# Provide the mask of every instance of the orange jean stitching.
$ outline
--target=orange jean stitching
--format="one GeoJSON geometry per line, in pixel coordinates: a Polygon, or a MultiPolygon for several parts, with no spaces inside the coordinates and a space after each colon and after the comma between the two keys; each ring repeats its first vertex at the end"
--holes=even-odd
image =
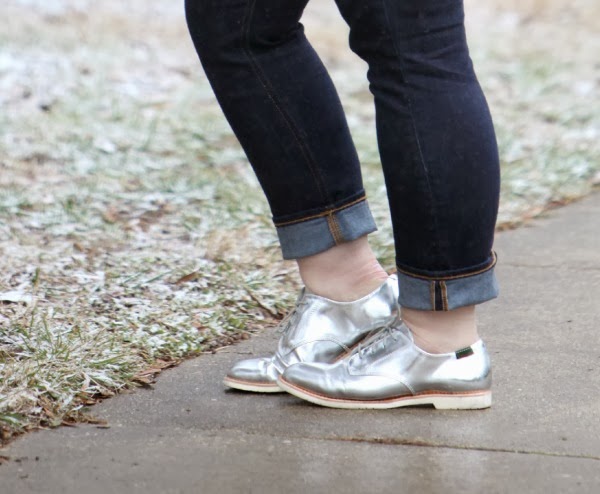
{"type": "Polygon", "coordinates": [[[340,228],[338,223],[333,213],[327,216],[327,220],[330,231],[334,239],[336,246],[343,242],[344,239],[340,228]]]}
{"type": "Polygon", "coordinates": [[[462,274],[458,275],[442,277],[431,277],[420,275],[415,274],[405,271],[397,266],[396,265],[397,271],[401,273],[411,277],[429,281],[429,280],[448,281],[465,278],[481,274],[492,269],[496,265],[497,261],[497,257],[494,251],[493,253],[492,251],[493,259],[489,266],[487,266],[475,272],[462,274]]]}
{"type": "Polygon", "coordinates": [[[448,311],[448,301],[446,285],[445,281],[440,281],[441,290],[442,298],[442,305],[443,311],[448,311]]]}
{"type": "Polygon", "coordinates": [[[300,219],[296,220],[293,220],[281,223],[275,223],[275,226],[278,227],[286,226],[310,220],[324,217],[329,216],[335,213],[348,208],[361,202],[366,200],[366,196],[362,196],[362,197],[342,206],[317,214],[300,219]]]}

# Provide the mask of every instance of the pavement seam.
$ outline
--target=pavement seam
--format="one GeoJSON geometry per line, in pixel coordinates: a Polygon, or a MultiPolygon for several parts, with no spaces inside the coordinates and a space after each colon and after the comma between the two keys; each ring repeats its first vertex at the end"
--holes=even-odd
{"type": "Polygon", "coordinates": [[[549,452],[523,449],[495,448],[479,446],[457,445],[430,442],[421,440],[373,437],[331,436],[291,435],[266,434],[258,432],[251,432],[235,429],[227,429],[228,431],[241,433],[256,436],[262,436],[287,440],[291,439],[314,440],[337,442],[348,442],[392,446],[400,446],[432,448],[469,451],[531,455],[562,458],[581,459],[600,461],[600,456],[581,454],[549,452]]]}
{"type": "Polygon", "coordinates": [[[375,438],[335,437],[333,438],[321,438],[325,440],[347,442],[351,442],[375,444],[390,445],[423,447],[471,451],[507,453],[515,454],[536,455],[541,456],[593,460],[600,461],[600,456],[571,454],[520,449],[498,448],[492,448],[476,446],[459,445],[455,445],[414,440],[407,440],[388,438],[375,438]]]}

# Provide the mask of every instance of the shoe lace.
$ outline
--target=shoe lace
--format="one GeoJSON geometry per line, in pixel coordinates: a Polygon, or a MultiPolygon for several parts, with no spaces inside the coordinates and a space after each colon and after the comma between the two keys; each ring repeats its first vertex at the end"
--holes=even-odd
{"type": "Polygon", "coordinates": [[[295,307],[282,319],[277,328],[277,332],[284,334],[288,332],[291,327],[295,324],[301,313],[300,309],[309,303],[303,300],[296,301],[295,307]]]}
{"type": "Polygon", "coordinates": [[[392,339],[395,343],[400,338],[398,328],[401,323],[401,319],[397,318],[384,328],[379,331],[374,337],[370,338],[365,342],[358,345],[356,352],[358,359],[362,359],[378,350],[384,350],[392,339]]]}

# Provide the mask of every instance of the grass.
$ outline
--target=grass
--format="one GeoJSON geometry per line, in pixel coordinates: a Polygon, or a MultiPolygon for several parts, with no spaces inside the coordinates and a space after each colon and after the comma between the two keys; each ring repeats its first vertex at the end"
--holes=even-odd
{"type": "MultiPolygon", "coordinates": [[[[155,374],[182,359],[218,349],[278,321],[290,306],[299,283],[291,264],[281,261],[265,200],[201,73],[185,31],[180,7],[156,0],[130,5],[125,13],[117,0],[107,0],[99,5],[83,2],[37,3],[33,14],[30,1],[10,0],[0,8],[13,22],[0,33],[0,360],[0,441],[30,429],[93,419],[87,408],[96,401],[128,388],[151,383],[155,374]]],[[[494,114],[503,162],[503,188],[500,227],[516,226],[556,203],[566,202],[589,192],[599,171],[600,115],[597,98],[597,43],[592,26],[580,21],[593,3],[579,1],[569,6],[570,18],[556,1],[541,19],[530,19],[539,2],[529,3],[525,12],[471,3],[470,37],[473,57],[494,114]]],[[[320,48],[340,91],[365,170],[365,183],[380,230],[371,241],[386,268],[394,265],[391,229],[374,134],[372,100],[366,89],[363,65],[332,41],[345,39],[345,33],[333,36],[325,4],[307,14],[328,40],[320,48]]]]}

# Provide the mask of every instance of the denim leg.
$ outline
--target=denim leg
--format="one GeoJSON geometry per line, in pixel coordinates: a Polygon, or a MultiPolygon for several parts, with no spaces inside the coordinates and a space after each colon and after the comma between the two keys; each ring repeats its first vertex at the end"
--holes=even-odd
{"type": "Polygon", "coordinates": [[[375,98],[378,140],[392,217],[400,288],[400,303],[406,307],[425,310],[447,310],[483,302],[497,296],[498,289],[493,270],[496,261],[492,248],[499,194],[499,162],[494,130],[487,104],[473,70],[466,41],[462,0],[335,0],[351,29],[351,48],[369,64],[369,82],[375,98]]]}
{"type": "Polygon", "coordinates": [[[376,230],[365,196],[358,158],[338,96],[326,70],[304,35],[299,19],[308,0],[186,0],[186,13],[189,29],[199,57],[225,115],[246,153],[268,200],[281,243],[284,258],[298,258],[318,253],[344,241],[350,241],[376,230]]]}

